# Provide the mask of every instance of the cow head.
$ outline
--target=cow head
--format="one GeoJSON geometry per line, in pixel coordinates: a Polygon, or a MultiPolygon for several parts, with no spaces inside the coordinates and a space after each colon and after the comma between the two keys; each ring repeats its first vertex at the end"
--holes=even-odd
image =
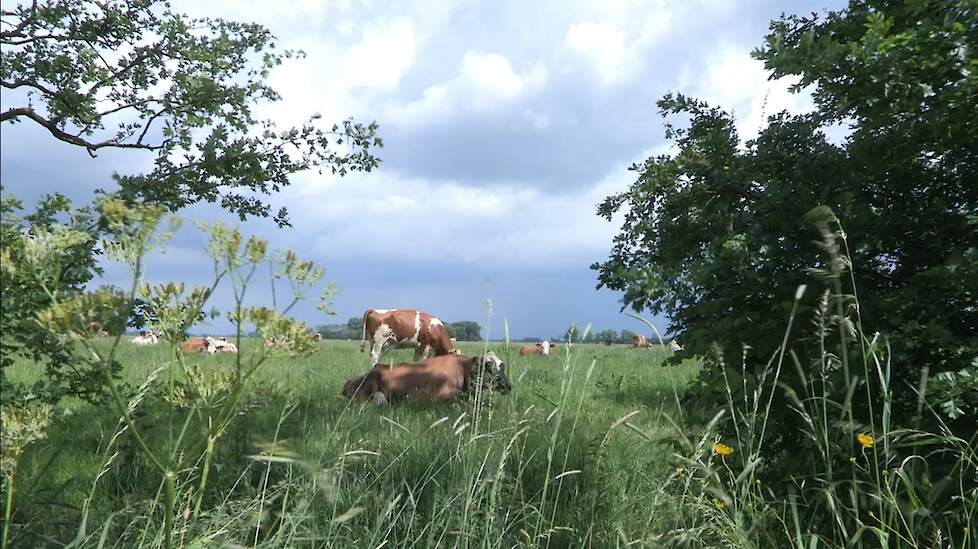
{"type": "Polygon", "coordinates": [[[480,361],[484,372],[484,384],[489,383],[502,394],[508,394],[511,390],[511,385],[506,373],[506,366],[501,359],[492,352],[488,352],[480,361]]]}

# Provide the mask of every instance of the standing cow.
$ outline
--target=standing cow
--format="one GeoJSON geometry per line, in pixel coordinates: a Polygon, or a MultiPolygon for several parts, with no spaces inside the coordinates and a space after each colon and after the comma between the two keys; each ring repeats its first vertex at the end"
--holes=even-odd
{"type": "Polygon", "coordinates": [[[436,317],[422,311],[410,309],[380,310],[370,309],[363,314],[363,326],[361,346],[361,352],[365,351],[369,341],[372,364],[378,364],[381,357],[389,348],[415,348],[414,360],[418,361],[429,356],[438,356],[450,354],[458,354],[442,321],[436,317]]]}

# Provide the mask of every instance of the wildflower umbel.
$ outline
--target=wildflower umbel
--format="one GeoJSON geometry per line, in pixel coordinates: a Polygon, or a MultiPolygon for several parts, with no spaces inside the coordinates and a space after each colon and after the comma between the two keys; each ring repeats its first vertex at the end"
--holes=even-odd
{"type": "Polygon", "coordinates": [[[856,435],[856,439],[863,448],[866,449],[873,447],[875,443],[875,439],[872,435],[864,433],[859,433],[856,435]]]}
{"type": "Polygon", "coordinates": [[[734,448],[731,447],[721,442],[718,442],[713,445],[713,451],[717,454],[721,456],[728,456],[734,453],[734,448]]]}

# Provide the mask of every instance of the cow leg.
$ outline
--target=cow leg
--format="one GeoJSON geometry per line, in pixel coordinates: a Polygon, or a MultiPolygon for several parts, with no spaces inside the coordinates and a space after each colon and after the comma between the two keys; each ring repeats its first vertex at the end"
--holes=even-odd
{"type": "Polygon", "coordinates": [[[373,399],[376,405],[383,405],[388,403],[386,396],[382,391],[376,391],[373,395],[373,399]]]}
{"type": "Polygon", "coordinates": [[[419,360],[428,359],[431,355],[431,345],[426,345],[418,344],[415,348],[414,362],[418,362],[419,360]]]}

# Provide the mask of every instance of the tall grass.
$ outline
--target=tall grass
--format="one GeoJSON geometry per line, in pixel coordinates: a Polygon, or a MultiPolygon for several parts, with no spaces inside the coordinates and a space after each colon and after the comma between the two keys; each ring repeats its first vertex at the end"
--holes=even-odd
{"type": "MultiPolygon", "coordinates": [[[[750,378],[746,350],[739,374],[714,358],[725,379],[726,404],[704,425],[687,416],[680,396],[699,366],[660,367],[670,351],[570,344],[551,357],[520,357],[508,340],[461,344],[466,355],[495,351],[509,366],[514,391],[506,397],[481,390],[449,404],[411,400],[390,407],[351,401],[339,395],[344,381],[363,372],[368,360],[351,341],[310,344],[304,327],[269,309],[244,307],[246,290],[265,255],[264,244],[252,239],[241,251],[238,233],[212,227],[216,283],[226,278],[234,289],[237,356],[188,356],[174,351],[183,329],[195,320],[211,289],[184,295],[181,287],[167,285],[143,290],[163,314],[158,322],[170,345],[136,349],[117,338],[106,342],[78,336],[88,353],[124,364],[122,384],[107,376],[116,406],[96,407],[68,400],[40,414],[4,412],[3,546],[62,545],[73,547],[663,547],[964,547],[974,544],[976,441],[957,438],[948,427],[934,433],[892,425],[889,395],[892,369],[884,338],[864,333],[855,295],[842,293],[847,261],[839,231],[825,229],[825,244],[833,259],[825,273],[835,289],[822,296],[813,329],[822,349],[817,368],[804,368],[791,350],[798,304],[805,290],[799,287],[778,351],[750,378]],[[784,401],[804,427],[795,435],[816,453],[814,472],[767,487],[761,474],[770,460],[776,403],[784,401]],[[952,483],[938,489],[930,483],[928,463],[936,457],[952,465],[952,483]],[[290,343],[283,352],[269,352],[262,339],[275,336],[290,343]],[[260,339],[242,337],[247,323],[257,326],[260,339]],[[881,409],[855,409],[877,401],[881,409]]],[[[292,297],[300,297],[318,269],[287,254],[271,278],[289,281],[292,297]]],[[[36,365],[21,359],[10,371],[11,380],[31,381],[36,365]]],[[[411,351],[395,351],[384,360],[406,361],[411,351]]],[[[929,412],[921,382],[920,411],[929,412]]]]}
{"type": "Polygon", "coordinates": [[[719,351],[711,362],[722,372],[727,398],[727,408],[720,410],[698,438],[684,435],[690,430],[681,414],[673,423],[681,443],[680,462],[666,489],[676,501],[684,524],[672,532],[650,538],[658,543],[673,542],[702,547],[815,547],[960,548],[975,546],[975,517],[978,512],[978,440],[957,437],[926,400],[926,377],[918,384],[918,411],[929,414],[939,429],[933,432],[892,424],[892,365],[884,336],[864,332],[856,292],[844,293],[843,279],[854,285],[845,234],[831,212],[817,211],[823,247],[829,259],[827,269],[817,273],[831,283],[819,300],[813,324],[820,351],[815,368],[805,368],[791,349],[795,317],[806,287],[798,287],[780,347],[754,378],[748,374],[746,350],[739,375],[743,386],[735,386],[719,351]],[[816,452],[814,472],[782,481],[790,486],[765,487],[758,474],[772,455],[765,445],[775,394],[784,394],[791,413],[801,420],[796,445],[816,452]],[[930,472],[929,463],[949,464],[949,473],[930,472]],[[790,383],[784,378],[788,369],[796,378],[790,383]],[[721,439],[722,432],[732,433],[732,440],[721,439]],[[832,337],[839,338],[837,347],[828,342],[832,337]],[[865,392],[863,398],[853,398],[857,391],[865,392]]]}

